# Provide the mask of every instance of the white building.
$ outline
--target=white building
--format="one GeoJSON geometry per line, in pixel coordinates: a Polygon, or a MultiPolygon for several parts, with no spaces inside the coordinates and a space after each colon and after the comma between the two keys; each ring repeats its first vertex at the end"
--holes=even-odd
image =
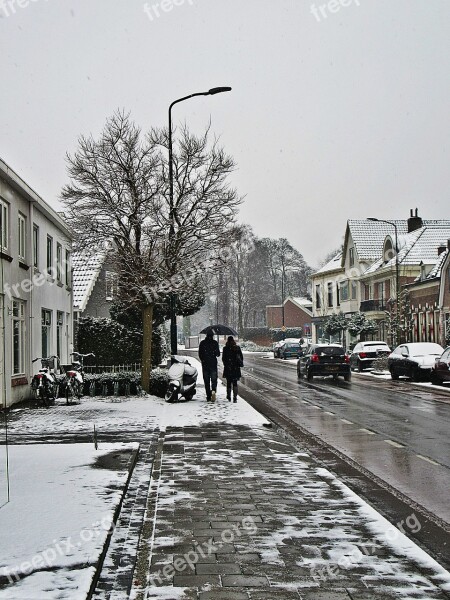
{"type": "Polygon", "coordinates": [[[62,363],[68,363],[72,345],[73,314],[71,280],[71,256],[72,236],[67,226],[58,214],[39,196],[6,164],[0,159],[0,407],[5,407],[29,397],[32,374],[39,369],[40,362],[32,363],[33,358],[58,355],[62,363]]]}

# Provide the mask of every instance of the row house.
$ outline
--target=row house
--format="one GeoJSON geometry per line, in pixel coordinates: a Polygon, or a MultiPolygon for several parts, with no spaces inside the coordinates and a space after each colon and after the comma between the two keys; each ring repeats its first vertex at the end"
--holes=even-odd
{"type": "MultiPolygon", "coordinates": [[[[359,311],[378,324],[378,331],[370,337],[393,342],[387,314],[394,309],[398,282],[400,291],[407,289],[420,278],[431,273],[440,259],[443,242],[448,239],[450,220],[422,220],[416,210],[414,214],[411,210],[410,218],[404,220],[384,221],[373,219],[349,220],[347,224],[342,252],[338,254],[326,265],[312,275],[313,303],[313,340],[318,341],[327,341],[331,338],[324,333],[324,327],[329,316],[334,313],[342,313],[348,318],[359,311]],[[396,251],[396,242],[398,247],[398,255],[396,251]]],[[[344,340],[348,348],[357,341],[346,331],[344,340]]],[[[429,326],[434,332],[443,327],[434,317],[429,326]]],[[[424,328],[418,323],[422,318],[417,315],[417,329],[424,328]]],[[[436,296],[434,306],[438,305],[439,301],[436,296]]],[[[408,301],[412,302],[412,289],[408,301]]],[[[416,313],[420,310],[415,306],[416,313]]]]}
{"type": "Polygon", "coordinates": [[[71,259],[72,235],[62,218],[4,162],[0,159],[0,408],[29,398],[32,374],[39,368],[40,363],[31,363],[34,358],[58,355],[63,363],[68,363],[72,345],[72,304],[71,259]]]}

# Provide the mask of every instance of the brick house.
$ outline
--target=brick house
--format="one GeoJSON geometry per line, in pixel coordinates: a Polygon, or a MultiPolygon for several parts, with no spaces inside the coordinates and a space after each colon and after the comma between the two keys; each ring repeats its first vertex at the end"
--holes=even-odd
{"type": "Polygon", "coordinates": [[[281,328],[283,325],[283,311],[284,313],[284,327],[301,327],[305,336],[311,336],[312,318],[312,302],[306,298],[295,297],[288,297],[282,305],[270,305],[266,307],[266,319],[267,327],[272,328],[281,328]]]}

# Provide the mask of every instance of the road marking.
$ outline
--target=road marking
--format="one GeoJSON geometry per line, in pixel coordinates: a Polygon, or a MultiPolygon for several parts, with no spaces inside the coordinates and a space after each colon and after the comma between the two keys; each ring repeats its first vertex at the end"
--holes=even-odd
{"type": "Polygon", "coordinates": [[[361,428],[360,431],[361,431],[368,434],[369,435],[376,435],[376,433],[370,430],[363,428],[361,428]]]}
{"type": "Polygon", "coordinates": [[[425,461],[427,461],[427,462],[437,466],[441,466],[440,464],[431,459],[426,457],[419,454],[416,455],[416,456],[425,461]]]}
{"type": "Polygon", "coordinates": [[[352,424],[354,423],[350,421],[345,419],[341,419],[342,422],[346,424],[352,424]]]}
{"type": "Polygon", "coordinates": [[[383,440],[387,443],[394,447],[399,448],[404,448],[405,446],[394,441],[390,440],[383,440]]]}
{"type": "Polygon", "coordinates": [[[311,404],[311,407],[317,409],[322,409],[322,407],[318,405],[311,404]]]}
{"type": "Polygon", "coordinates": [[[324,414],[331,415],[331,416],[335,416],[335,413],[328,411],[324,411],[324,414]]]}

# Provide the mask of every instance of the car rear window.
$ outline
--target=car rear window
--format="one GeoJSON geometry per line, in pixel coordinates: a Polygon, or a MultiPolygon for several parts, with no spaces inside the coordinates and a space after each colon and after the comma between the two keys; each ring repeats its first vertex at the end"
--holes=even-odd
{"type": "Polygon", "coordinates": [[[286,348],[289,349],[299,349],[300,345],[298,344],[286,344],[286,348]]]}
{"type": "Polygon", "coordinates": [[[342,355],[345,353],[343,347],[331,346],[325,346],[323,347],[316,347],[313,351],[320,356],[321,355],[326,355],[331,356],[342,355]]]}

